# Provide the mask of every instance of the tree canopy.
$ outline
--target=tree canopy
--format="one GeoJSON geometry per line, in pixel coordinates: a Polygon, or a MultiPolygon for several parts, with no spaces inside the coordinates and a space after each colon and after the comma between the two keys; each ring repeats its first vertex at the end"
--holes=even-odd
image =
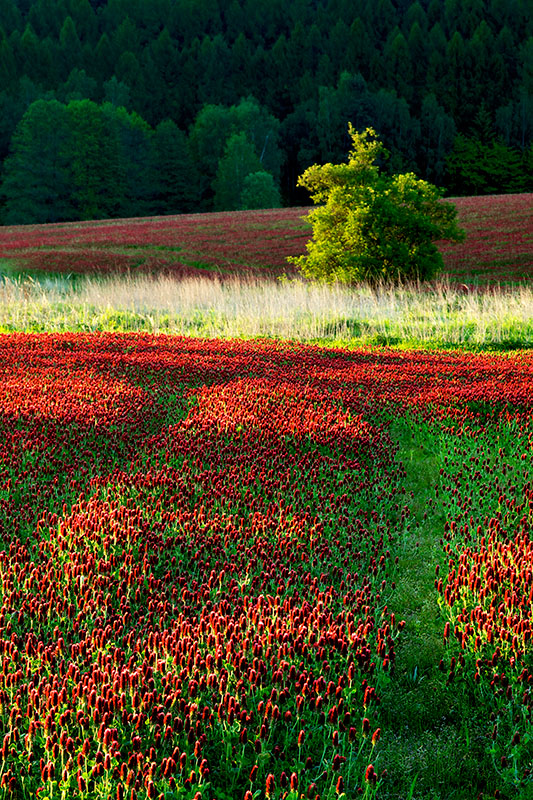
{"type": "Polygon", "coordinates": [[[309,191],[314,202],[320,205],[309,213],[308,220],[313,228],[313,235],[307,246],[307,255],[288,259],[300,268],[304,275],[319,281],[344,283],[419,280],[434,277],[442,266],[442,258],[434,242],[439,239],[461,240],[462,232],[457,225],[455,207],[449,202],[443,202],[441,193],[436,187],[410,173],[387,175],[380,169],[379,162],[388,154],[372,128],[359,133],[350,124],[348,129],[352,144],[347,163],[314,165],[307,169],[299,179],[299,184],[309,191]]]}

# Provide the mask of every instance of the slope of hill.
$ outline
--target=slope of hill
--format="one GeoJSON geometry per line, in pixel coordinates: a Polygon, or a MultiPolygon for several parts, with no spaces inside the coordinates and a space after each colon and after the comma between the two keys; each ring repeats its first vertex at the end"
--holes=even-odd
{"type": "MultiPolygon", "coordinates": [[[[38,274],[42,272],[107,274],[119,272],[166,273],[179,277],[199,275],[223,277],[238,274],[275,276],[292,273],[285,257],[302,253],[311,230],[305,222],[306,208],[227,212],[0,228],[0,271],[7,275],[22,271],[38,274]]],[[[465,242],[457,246],[443,241],[441,245],[445,263],[445,276],[452,282],[471,284],[489,284],[533,280],[533,194],[456,198],[460,223],[468,232],[465,242]]]]}

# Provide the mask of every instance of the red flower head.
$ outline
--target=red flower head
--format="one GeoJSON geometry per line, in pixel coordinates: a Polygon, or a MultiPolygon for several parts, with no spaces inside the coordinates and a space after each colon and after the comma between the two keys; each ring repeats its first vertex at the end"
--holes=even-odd
{"type": "Polygon", "coordinates": [[[77,775],[77,781],[80,792],[85,792],[86,790],[86,784],[84,779],[81,773],[81,771],[79,768],[77,775]]]}
{"type": "Polygon", "coordinates": [[[369,783],[375,784],[377,781],[377,775],[372,764],[370,764],[367,768],[365,774],[365,780],[368,784],[369,783]]]}
{"type": "Polygon", "coordinates": [[[267,798],[271,798],[275,790],[275,780],[274,775],[270,773],[267,777],[266,780],[265,790],[265,794],[267,798]]]}

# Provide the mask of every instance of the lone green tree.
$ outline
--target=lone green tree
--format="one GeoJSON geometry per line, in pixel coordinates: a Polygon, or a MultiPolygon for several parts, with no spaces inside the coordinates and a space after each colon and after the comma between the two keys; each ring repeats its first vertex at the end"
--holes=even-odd
{"type": "Polygon", "coordinates": [[[307,255],[289,258],[307,277],[324,282],[341,282],[345,283],[420,280],[434,277],[442,266],[442,258],[435,244],[440,239],[462,240],[464,233],[457,225],[455,208],[452,203],[443,201],[440,191],[430,183],[419,179],[412,173],[389,175],[383,173],[376,162],[388,154],[371,127],[359,133],[349,123],[349,134],[353,142],[347,163],[309,166],[297,182],[309,191],[316,206],[307,217],[313,229],[313,235],[307,245],[307,255]]]}

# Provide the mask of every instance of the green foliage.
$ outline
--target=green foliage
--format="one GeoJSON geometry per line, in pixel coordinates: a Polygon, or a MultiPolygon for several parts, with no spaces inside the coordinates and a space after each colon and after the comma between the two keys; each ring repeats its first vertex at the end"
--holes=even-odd
{"type": "MultiPolygon", "coordinates": [[[[243,134],[253,151],[255,168],[248,171],[267,171],[278,179],[282,161],[282,155],[278,145],[279,121],[252,97],[242,99],[237,105],[229,107],[207,104],[199,112],[190,133],[190,141],[191,153],[200,173],[201,189],[205,198],[209,197],[209,187],[214,187],[218,171],[227,169],[222,163],[227,155],[226,150],[232,136],[243,134]]],[[[240,192],[242,188],[242,179],[241,183],[231,194],[231,205],[226,208],[240,208],[240,192]]],[[[215,208],[225,208],[221,203],[227,202],[218,196],[214,200],[215,208]]]]}
{"type": "Polygon", "coordinates": [[[456,133],[456,129],[453,119],[445,113],[434,94],[428,94],[423,98],[420,115],[420,121],[421,141],[418,161],[426,178],[432,182],[441,182],[444,176],[446,167],[446,157],[452,147],[456,133]]]}
{"type": "Polygon", "coordinates": [[[157,189],[153,211],[157,214],[174,214],[179,212],[194,211],[197,200],[198,174],[190,153],[188,142],[185,135],[172,120],[165,120],[156,127],[154,140],[156,172],[155,183],[157,189]]]}
{"type": "Polygon", "coordinates": [[[118,164],[116,140],[106,135],[101,107],[89,100],[77,100],[69,102],[67,109],[69,120],[69,138],[66,150],[72,176],[72,196],[78,219],[92,219],[112,216],[115,209],[114,197],[117,184],[116,171],[118,164]]]}
{"type": "Polygon", "coordinates": [[[5,204],[4,219],[7,224],[44,222],[124,216],[144,215],[150,212],[156,184],[153,175],[159,165],[153,163],[152,130],[138,115],[106,102],[101,106],[87,99],[73,100],[66,105],[54,100],[37,100],[31,104],[17,127],[11,143],[10,154],[6,160],[1,191],[5,204]]]}
{"type": "Polygon", "coordinates": [[[10,154],[4,164],[4,174],[1,192],[6,205],[4,220],[8,224],[43,222],[54,222],[73,217],[74,212],[70,197],[71,169],[66,149],[69,136],[69,124],[66,106],[56,101],[39,100],[30,105],[16,129],[11,142],[10,154]]]}
{"type": "Polygon", "coordinates": [[[63,102],[68,103],[72,100],[94,99],[97,93],[97,85],[95,80],[88,75],[84,69],[74,68],[70,73],[65,83],[57,90],[57,98],[63,102]]]}
{"type": "Polygon", "coordinates": [[[123,108],[116,108],[107,103],[102,106],[103,113],[107,115],[114,135],[118,138],[117,168],[116,173],[124,182],[124,192],[117,216],[141,216],[151,213],[152,207],[152,199],[156,184],[154,174],[152,154],[153,150],[153,131],[146,121],[134,112],[128,112],[123,108]]]}
{"type": "MultiPolygon", "coordinates": [[[[293,0],[289,7],[280,0],[178,0],[0,0],[0,173],[14,132],[30,104],[37,100],[108,102],[136,113],[154,129],[164,120],[173,120],[180,130],[189,132],[191,155],[200,178],[199,198],[196,183],[187,203],[196,210],[211,210],[214,205],[213,183],[230,135],[246,132],[265,171],[271,174],[289,205],[300,205],[304,195],[296,186],[296,177],[311,164],[342,161],[349,145],[346,135],[348,119],[358,130],[373,126],[389,151],[388,172],[412,172],[451,191],[516,191],[531,190],[531,172],[525,173],[525,181],[508,181],[494,151],[470,127],[482,102],[504,145],[518,152],[521,170],[529,163],[526,154],[533,141],[533,15],[526,13],[527,0],[406,0],[400,4],[387,0],[293,0]],[[483,146],[481,177],[469,183],[461,172],[475,172],[475,167],[445,169],[458,134],[480,141],[483,146]]],[[[46,214],[46,219],[64,214],[59,208],[46,214]]],[[[158,195],[157,176],[151,193],[158,195]]]]}
{"type": "Polygon", "coordinates": [[[445,238],[459,241],[463,235],[456,222],[456,209],[452,204],[442,201],[440,192],[436,187],[410,173],[387,176],[382,174],[376,162],[387,153],[371,127],[358,134],[350,123],[349,129],[352,145],[347,164],[312,165],[299,179],[299,185],[308,189],[315,204],[323,204],[309,212],[309,220],[313,228],[313,236],[307,246],[307,255],[288,259],[300,268],[305,276],[321,281],[344,283],[419,280],[434,277],[442,265],[442,259],[434,241],[445,238]]]}
{"type": "Polygon", "coordinates": [[[215,191],[215,210],[236,210],[241,208],[241,198],[246,177],[252,173],[261,172],[261,163],[252,144],[245,133],[231,135],[228,140],[223,158],[220,161],[213,187],[215,191]]]}
{"type": "Polygon", "coordinates": [[[201,192],[204,197],[208,195],[211,184],[215,177],[219,160],[223,157],[224,147],[232,131],[232,125],[229,116],[228,109],[220,105],[206,104],[198,113],[190,132],[189,140],[191,151],[201,177],[201,192]]]}
{"type": "Polygon", "coordinates": [[[506,145],[500,138],[484,142],[479,138],[459,134],[455,139],[453,148],[446,161],[450,191],[457,195],[508,193],[519,192],[532,186],[533,175],[527,161],[527,153],[522,153],[516,148],[506,145]]]}
{"type": "Polygon", "coordinates": [[[244,180],[240,205],[242,209],[256,209],[279,208],[281,204],[280,194],[273,177],[270,173],[263,171],[248,174],[244,180]]]}
{"type": "Polygon", "coordinates": [[[346,130],[349,119],[357,130],[373,127],[378,131],[385,142],[393,144],[391,160],[396,168],[403,167],[405,162],[414,163],[420,134],[420,125],[411,117],[406,100],[393,91],[381,87],[378,91],[371,91],[367,82],[360,73],[341,72],[336,88],[320,87],[318,91],[317,130],[316,136],[320,145],[317,155],[318,160],[334,162],[343,158],[350,141],[346,130]]]}
{"type": "Polygon", "coordinates": [[[104,98],[106,102],[110,102],[113,106],[128,108],[130,104],[131,93],[129,88],[125,83],[118,81],[114,74],[111,79],[103,84],[104,90],[104,98]]]}

